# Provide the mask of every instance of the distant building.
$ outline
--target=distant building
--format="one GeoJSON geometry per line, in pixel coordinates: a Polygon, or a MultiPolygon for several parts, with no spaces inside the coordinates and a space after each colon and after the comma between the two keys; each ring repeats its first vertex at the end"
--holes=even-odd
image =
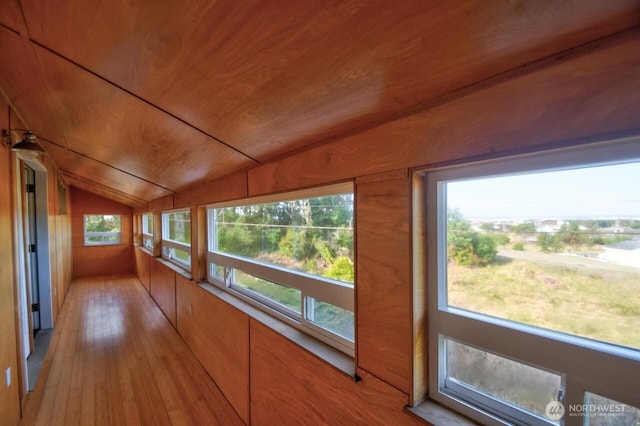
{"type": "Polygon", "coordinates": [[[635,237],[634,239],[613,244],[604,247],[604,252],[600,256],[601,259],[638,268],[640,268],[640,237],[635,237]]]}

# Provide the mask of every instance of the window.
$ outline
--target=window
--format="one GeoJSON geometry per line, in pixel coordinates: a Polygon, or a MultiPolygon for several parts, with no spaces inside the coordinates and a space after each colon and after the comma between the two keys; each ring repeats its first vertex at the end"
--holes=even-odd
{"type": "Polygon", "coordinates": [[[221,204],[208,207],[208,249],[209,281],[348,354],[353,355],[354,339],[354,304],[353,191],[351,183],[313,190],[248,200],[242,203],[221,204]]]}
{"type": "Polygon", "coordinates": [[[180,210],[178,211],[166,212],[162,213],[162,257],[185,269],[189,269],[191,265],[191,223],[189,210],[180,210]]]}
{"type": "Polygon", "coordinates": [[[121,244],[122,231],[121,224],[121,216],[117,215],[84,215],[84,246],[116,245],[121,244]]]}
{"type": "Polygon", "coordinates": [[[143,247],[153,251],[154,247],[154,219],[153,214],[147,213],[142,215],[142,233],[143,247]]]}
{"type": "Polygon", "coordinates": [[[431,170],[426,173],[430,370],[429,396],[485,424],[635,424],[640,418],[638,384],[640,373],[640,184],[640,142],[624,141],[538,155],[431,170]],[[600,422],[599,416],[607,416],[607,422],[600,422]]]}

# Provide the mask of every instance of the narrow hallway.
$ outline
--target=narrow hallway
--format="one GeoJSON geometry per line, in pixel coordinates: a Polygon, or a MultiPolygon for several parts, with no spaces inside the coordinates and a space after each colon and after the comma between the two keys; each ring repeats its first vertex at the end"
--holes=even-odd
{"type": "Polygon", "coordinates": [[[72,284],[53,335],[36,388],[29,396],[22,425],[52,425],[154,425],[243,424],[240,419],[202,367],[135,277],[130,275],[79,279],[72,284]]]}

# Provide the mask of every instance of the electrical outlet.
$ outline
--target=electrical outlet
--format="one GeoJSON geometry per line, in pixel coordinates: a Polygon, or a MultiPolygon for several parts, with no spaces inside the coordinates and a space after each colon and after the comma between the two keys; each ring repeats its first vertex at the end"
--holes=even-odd
{"type": "Polygon", "coordinates": [[[11,383],[11,367],[8,367],[5,372],[5,376],[6,386],[7,388],[10,387],[11,383]]]}

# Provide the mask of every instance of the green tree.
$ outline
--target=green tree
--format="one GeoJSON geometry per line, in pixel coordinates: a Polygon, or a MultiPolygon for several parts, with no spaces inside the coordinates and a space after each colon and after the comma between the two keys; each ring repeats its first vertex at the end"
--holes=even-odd
{"type": "Polygon", "coordinates": [[[563,224],[560,229],[558,237],[563,243],[568,245],[572,247],[573,251],[576,252],[578,247],[583,244],[588,243],[588,239],[580,230],[580,225],[576,222],[572,221],[567,224],[563,224]]]}
{"type": "Polygon", "coordinates": [[[511,227],[511,231],[517,233],[535,233],[536,231],[536,227],[534,223],[530,222],[527,222],[523,223],[514,225],[511,227]]]}
{"type": "Polygon", "coordinates": [[[449,258],[454,259],[461,265],[466,266],[472,266],[485,265],[491,262],[495,257],[497,253],[497,244],[495,240],[491,235],[485,234],[480,234],[472,230],[470,223],[456,210],[449,210],[447,224],[447,250],[449,258]]]}
{"type": "Polygon", "coordinates": [[[547,233],[540,233],[537,238],[537,244],[541,247],[542,251],[546,253],[551,252],[558,252],[562,250],[562,243],[560,239],[557,234],[547,233]]]}

